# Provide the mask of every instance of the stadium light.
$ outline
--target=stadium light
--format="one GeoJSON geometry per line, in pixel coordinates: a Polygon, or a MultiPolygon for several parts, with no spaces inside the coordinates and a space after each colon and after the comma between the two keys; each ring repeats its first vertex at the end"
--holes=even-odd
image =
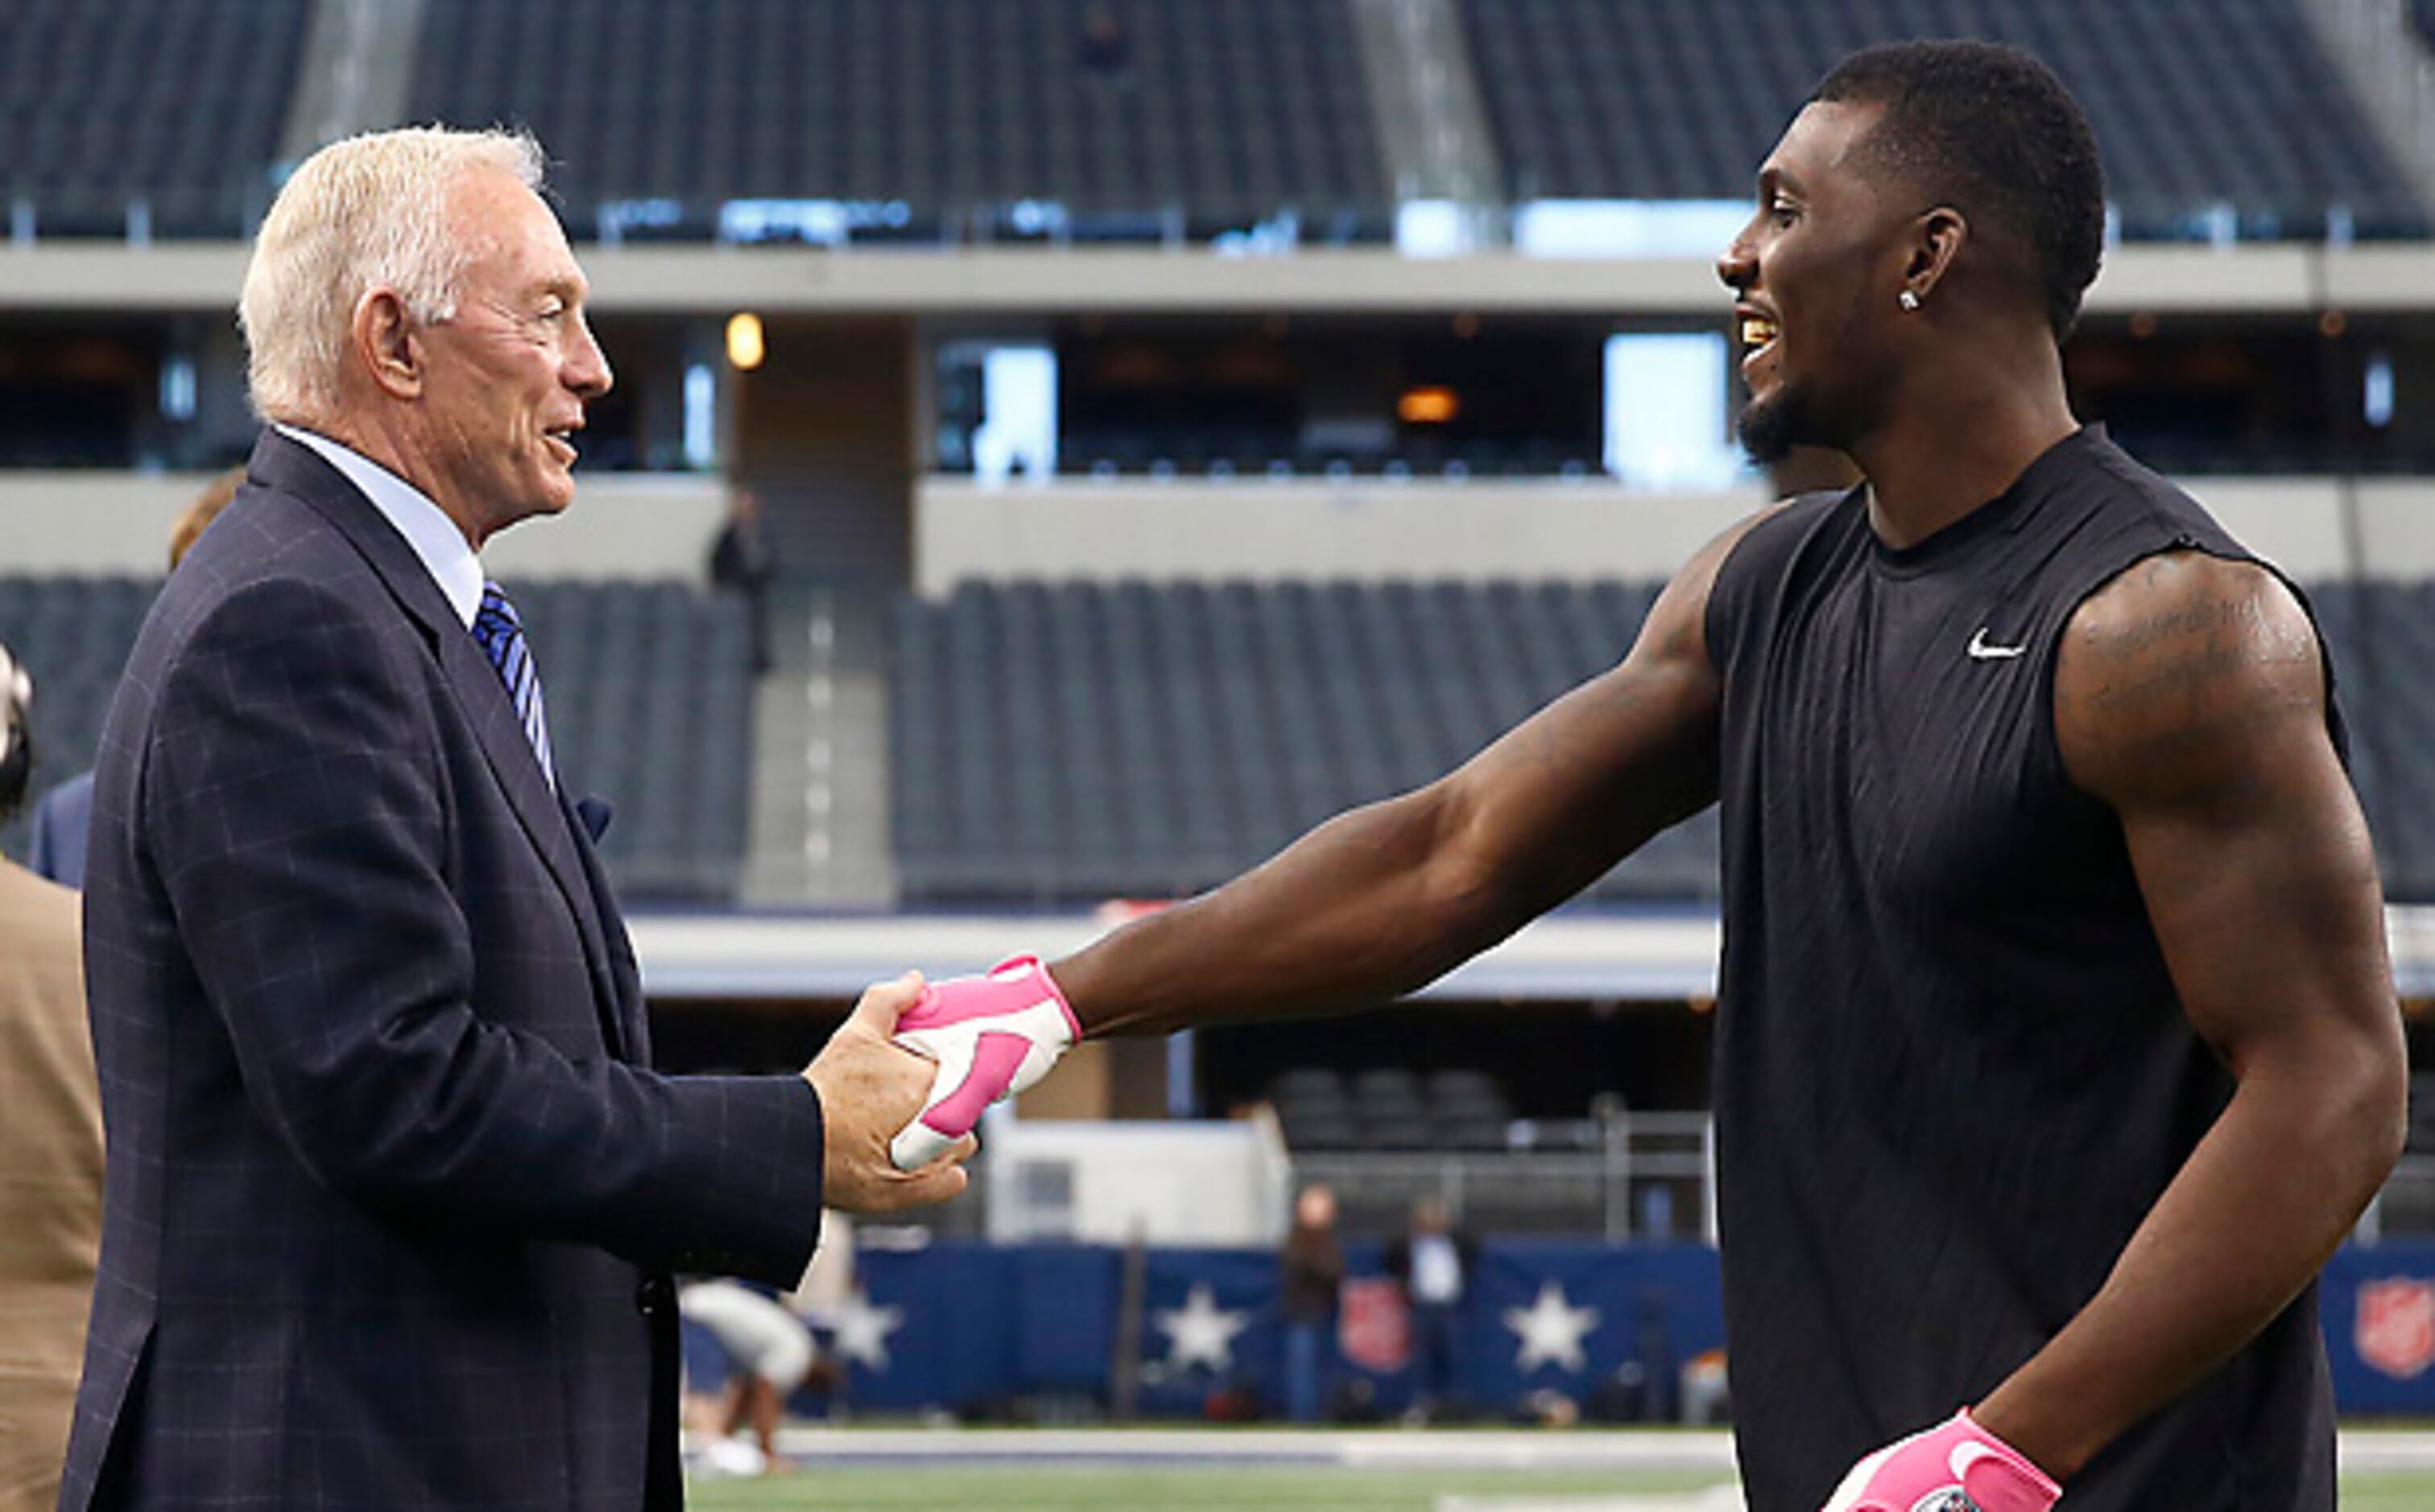
{"type": "Polygon", "coordinates": [[[738,370],[751,371],[761,366],[766,356],[765,334],[761,318],[751,312],[741,312],[732,316],[726,326],[726,351],[731,365],[738,370]]]}
{"type": "Polygon", "coordinates": [[[1407,424],[1443,424],[1452,421],[1460,411],[1459,396],[1452,389],[1440,385],[1410,387],[1401,395],[1397,404],[1398,418],[1407,424]]]}

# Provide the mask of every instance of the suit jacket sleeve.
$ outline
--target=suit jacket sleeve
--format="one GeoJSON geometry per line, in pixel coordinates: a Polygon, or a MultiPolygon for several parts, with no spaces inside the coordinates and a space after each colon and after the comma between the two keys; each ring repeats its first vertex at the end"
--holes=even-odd
{"type": "MultiPolygon", "coordinates": [[[[475,1008],[476,963],[465,908],[445,872],[456,799],[445,783],[427,641],[326,589],[287,578],[253,585],[213,608],[164,681],[141,807],[152,859],[210,1005],[227,1024],[250,1104],[320,1180],[360,1201],[435,1221],[596,1245],[648,1265],[717,1268],[791,1285],[817,1239],[822,1143],[818,1096],[800,1076],[668,1077],[598,1055],[578,1054],[475,1008]]],[[[565,990],[589,997],[593,987],[577,972],[565,990]]]]}

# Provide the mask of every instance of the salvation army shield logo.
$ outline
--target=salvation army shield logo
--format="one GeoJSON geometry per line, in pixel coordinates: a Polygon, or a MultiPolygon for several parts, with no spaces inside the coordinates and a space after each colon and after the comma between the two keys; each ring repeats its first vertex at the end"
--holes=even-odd
{"type": "Polygon", "coordinates": [[[1345,1280],[1339,1295],[1338,1345],[1344,1360],[1373,1372],[1391,1372],[1405,1367],[1410,1356],[1409,1313],[1398,1284],[1385,1278],[1357,1278],[1345,1280]]]}
{"type": "Polygon", "coordinates": [[[2363,1283],[2357,1290],[2354,1340],[2362,1362],[2387,1375],[2401,1380],[2415,1378],[2435,1364],[2435,1282],[2414,1278],[2395,1278],[2363,1283]]]}

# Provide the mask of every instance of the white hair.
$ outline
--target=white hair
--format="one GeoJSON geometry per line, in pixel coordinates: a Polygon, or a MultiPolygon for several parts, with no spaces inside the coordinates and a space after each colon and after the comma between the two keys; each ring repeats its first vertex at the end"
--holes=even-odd
{"type": "Polygon", "coordinates": [[[458,282],[478,249],[452,233],[447,215],[448,188],[461,176],[482,168],[507,173],[536,193],[542,183],[544,155],[526,131],[456,129],[435,126],[362,134],[326,146],[301,163],[280,191],[257,233],[240,301],[239,320],[249,350],[249,384],[254,408],[264,419],[303,424],[327,421],[336,410],[355,306],[366,292],[384,285],[397,291],[414,320],[435,324],[454,318],[458,282]]]}

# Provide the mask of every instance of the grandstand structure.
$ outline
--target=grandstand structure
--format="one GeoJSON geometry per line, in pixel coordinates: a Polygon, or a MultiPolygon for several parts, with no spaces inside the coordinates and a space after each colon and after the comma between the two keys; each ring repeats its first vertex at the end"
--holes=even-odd
{"type": "MultiPolygon", "coordinates": [[[[1889,36],[1981,34],[2035,47],[2082,96],[2100,132],[2118,237],[2067,359],[2079,406],[2189,485],[2309,590],[2332,646],[2390,891],[2406,992],[2435,995],[2435,28],[2419,0],[24,0],[0,9],[0,632],[36,672],[43,782],[81,767],[158,570],[160,521],[251,438],[232,309],[250,232],[286,165],[334,135],[413,121],[529,126],[544,142],[620,387],[595,413],[575,517],[512,531],[496,549],[545,667],[561,769],[618,809],[606,843],[656,1002],[707,1006],[665,1043],[705,1061],[747,1059],[768,1041],[717,1013],[837,1003],[911,961],[941,972],[1089,937],[1108,899],[1155,903],[1222,881],[1332,812],[1424,782],[1622,652],[1667,571],[1773,486],[1747,471],[1635,474],[1632,341],[1687,339],[1717,357],[1701,415],[1731,407],[1715,249],[1788,111],[1842,51],[1889,36]],[[741,607],[707,583],[702,558],[729,494],[758,493],[781,559],[775,667],[752,677],[741,607]],[[726,323],[750,312],[767,333],[757,366],[731,361],[726,323]]],[[[1678,1068],[1631,1094],[1633,1106],[1692,1110],[1716,946],[1713,816],[1665,837],[1556,916],[1431,990],[1429,1005],[1528,1002],[1579,1025],[1571,1051],[1678,1068]]],[[[1362,1047],[1319,1032],[1265,1060],[1209,1046],[1085,1061],[1043,1090],[1064,1111],[1208,1112],[1264,1094],[1295,1108],[1303,1146],[1490,1155],[1495,1128],[1536,1120],[1596,1153],[1586,1093],[1551,1107],[1511,1080],[1360,1084],[1362,1047]]]]}

